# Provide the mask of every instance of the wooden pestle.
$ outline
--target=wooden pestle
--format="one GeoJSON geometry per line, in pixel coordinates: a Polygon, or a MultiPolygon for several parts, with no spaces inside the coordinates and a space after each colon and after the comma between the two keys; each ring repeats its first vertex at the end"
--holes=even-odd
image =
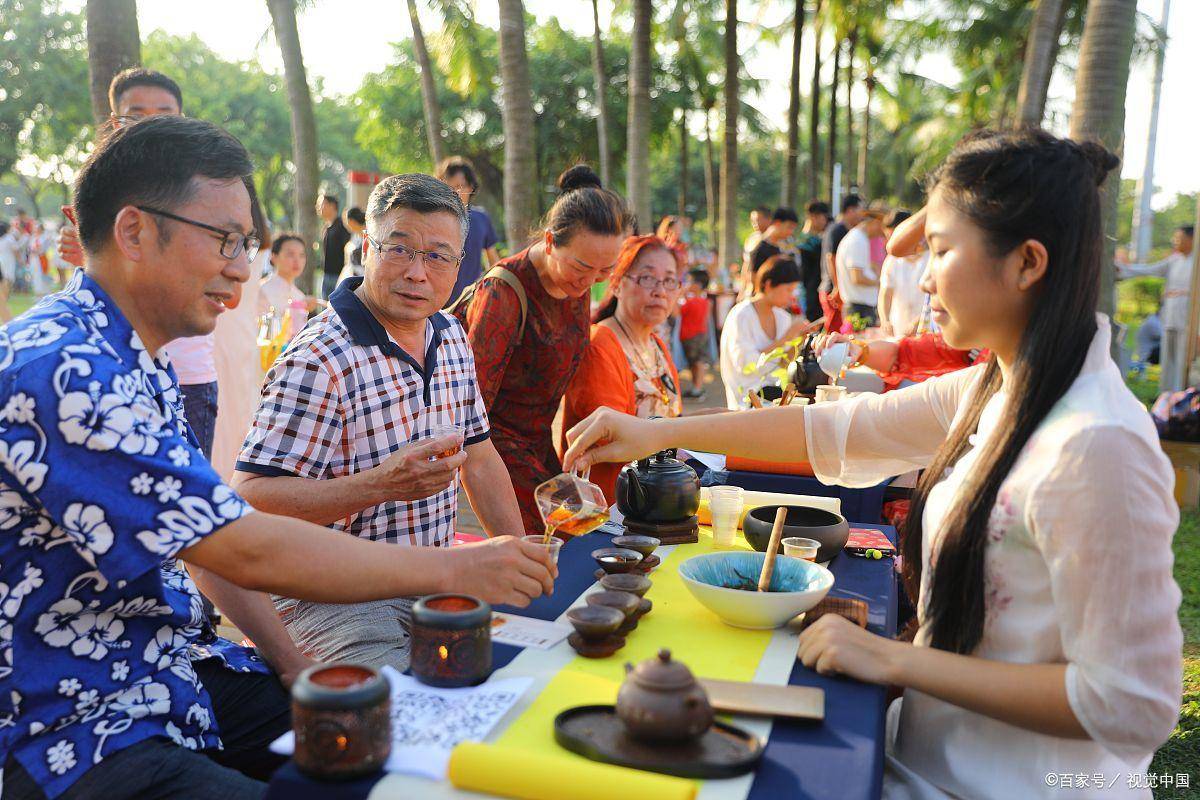
{"type": "Polygon", "coordinates": [[[787,512],[787,507],[780,506],[777,511],[773,525],[771,536],[765,555],[764,563],[758,584],[758,591],[764,592],[768,590],[773,572],[778,549],[780,545],[787,512]]]}

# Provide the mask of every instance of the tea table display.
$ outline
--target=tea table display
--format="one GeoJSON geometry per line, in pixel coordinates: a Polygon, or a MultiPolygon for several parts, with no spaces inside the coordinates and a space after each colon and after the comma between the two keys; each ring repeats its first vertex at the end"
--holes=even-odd
{"type": "MultiPolygon", "coordinates": [[[[450,763],[450,776],[475,791],[458,790],[452,783],[392,772],[369,786],[367,781],[338,785],[309,781],[288,765],[275,776],[268,797],[294,799],[336,797],[399,800],[403,798],[469,798],[521,791],[530,796],[559,797],[565,784],[586,790],[589,785],[614,775],[624,790],[614,795],[615,783],[606,783],[608,796],[696,797],[706,800],[773,800],[777,798],[876,798],[880,795],[884,758],[885,689],[848,679],[820,676],[795,660],[798,624],[773,631],[744,630],[728,626],[692,597],[678,573],[678,565],[695,555],[713,552],[710,529],[702,527],[698,543],[658,548],[663,563],[648,576],[654,584],[647,594],[655,608],[628,637],[626,646],[612,658],[584,659],[564,641],[548,650],[493,644],[493,679],[531,677],[532,685],[480,745],[459,745],[450,763]],[[730,721],[766,741],[762,758],[754,772],[737,778],[694,781],[597,764],[560,748],[554,741],[554,719],[564,710],[582,705],[615,703],[628,661],[635,664],[655,656],[664,647],[687,664],[698,678],[820,687],[825,692],[824,721],[733,716],[730,721]]],[[[868,560],[841,553],[828,565],[836,580],[828,596],[862,600],[868,604],[868,629],[884,635],[895,635],[897,590],[892,559],[868,560]]],[[[587,604],[581,595],[603,590],[596,584],[593,551],[610,545],[610,535],[594,532],[567,542],[560,555],[554,595],[537,599],[524,609],[497,607],[497,611],[568,624],[565,614],[569,608],[587,604]]],[[[882,525],[877,527],[894,542],[896,532],[882,525]]],[[[739,547],[750,550],[741,536],[736,537],[739,547]]]]}

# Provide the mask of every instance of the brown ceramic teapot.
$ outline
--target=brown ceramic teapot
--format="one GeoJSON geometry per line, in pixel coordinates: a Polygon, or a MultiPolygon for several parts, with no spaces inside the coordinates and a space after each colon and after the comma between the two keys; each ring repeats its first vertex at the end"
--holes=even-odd
{"type": "Polygon", "coordinates": [[[655,658],[641,662],[636,668],[626,663],[627,676],[619,691],[616,704],[616,713],[632,736],[644,740],[679,741],[698,737],[710,728],[714,719],[714,713],[704,690],[684,664],[671,659],[670,650],[662,649],[655,658]]]}

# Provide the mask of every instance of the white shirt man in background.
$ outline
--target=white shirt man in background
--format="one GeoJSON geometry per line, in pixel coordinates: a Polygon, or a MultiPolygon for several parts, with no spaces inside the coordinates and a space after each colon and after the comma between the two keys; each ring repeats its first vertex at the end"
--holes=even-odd
{"type": "Polygon", "coordinates": [[[1177,228],[1172,239],[1173,252],[1161,261],[1150,264],[1117,264],[1118,278],[1150,275],[1166,277],[1166,282],[1163,291],[1161,313],[1162,326],[1160,392],[1181,391],[1187,382],[1186,341],[1190,303],[1190,289],[1193,263],[1194,225],[1177,228]]]}
{"type": "Polygon", "coordinates": [[[883,210],[872,208],[865,211],[863,220],[849,231],[840,241],[835,258],[838,291],[845,304],[844,315],[856,314],[865,319],[871,328],[878,323],[877,309],[879,286],[879,275],[871,259],[871,239],[883,235],[883,210]]]}

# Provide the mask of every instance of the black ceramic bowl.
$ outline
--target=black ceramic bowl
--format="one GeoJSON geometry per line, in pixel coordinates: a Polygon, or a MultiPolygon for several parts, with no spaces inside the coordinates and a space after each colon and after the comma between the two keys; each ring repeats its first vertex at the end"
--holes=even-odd
{"type": "MultiPolygon", "coordinates": [[[[817,555],[817,561],[825,563],[841,552],[848,539],[849,527],[847,520],[839,514],[822,509],[804,506],[785,506],[787,513],[783,530],[783,537],[806,537],[822,543],[817,555]]],[[[769,544],[776,513],[780,506],[772,505],[754,508],[746,515],[743,525],[743,532],[748,543],[757,551],[765,552],[769,544]]]]}

